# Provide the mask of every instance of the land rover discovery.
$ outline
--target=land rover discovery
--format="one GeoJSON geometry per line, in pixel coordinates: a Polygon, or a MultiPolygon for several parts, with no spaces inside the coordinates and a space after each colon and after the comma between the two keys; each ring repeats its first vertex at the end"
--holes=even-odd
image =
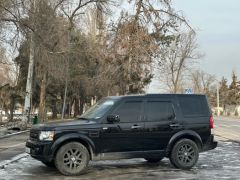
{"type": "Polygon", "coordinates": [[[34,158],[41,161],[48,166],[55,166],[63,175],[80,175],[86,170],[90,160],[108,160],[138,158],[143,158],[152,163],[156,163],[160,161],[165,157],[169,158],[172,165],[177,168],[184,169],[191,169],[197,162],[199,157],[199,153],[216,148],[217,144],[211,131],[213,127],[213,120],[206,96],[202,95],[184,95],[162,94],[150,94],[148,95],[139,95],[108,97],[104,98],[98,102],[83,114],[80,118],[70,121],[59,123],[41,124],[33,126],[30,132],[30,137],[26,144],[26,151],[34,158]]]}

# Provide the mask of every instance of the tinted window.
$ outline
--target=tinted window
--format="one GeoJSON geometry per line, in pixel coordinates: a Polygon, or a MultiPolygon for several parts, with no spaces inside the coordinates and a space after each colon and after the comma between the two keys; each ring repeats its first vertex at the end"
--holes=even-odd
{"type": "Polygon", "coordinates": [[[147,113],[148,121],[156,121],[167,120],[171,120],[173,117],[174,113],[173,109],[173,105],[169,102],[152,101],[148,101],[147,104],[146,109],[147,107],[147,113]]]}
{"type": "Polygon", "coordinates": [[[128,101],[124,103],[119,106],[114,112],[115,115],[119,115],[120,117],[120,122],[134,122],[139,121],[140,114],[141,112],[141,108],[142,102],[140,101],[128,101]]]}
{"type": "Polygon", "coordinates": [[[187,96],[179,97],[180,105],[184,116],[207,116],[209,115],[208,104],[206,98],[203,96],[192,96],[191,95],[187,96]]]}
{"type": "Polygon", "coordinates": [[[99,101],[93,106],[84,113],[80,118],[93,119],[98,119],[102,117],[108,110],[110,110],[111,106],[112,108],[116,101],[116,100],[106,98],[104,99],[103,99],[99,101]]]}

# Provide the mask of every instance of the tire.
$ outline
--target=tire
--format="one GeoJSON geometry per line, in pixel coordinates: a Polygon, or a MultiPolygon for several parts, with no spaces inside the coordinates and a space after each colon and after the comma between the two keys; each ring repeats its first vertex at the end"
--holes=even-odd
{"type": "Polygon", "coordinates": [[[171,152],[170,159],[170,161],[174,167],[181,169],[187,170],[192,168],[197,162],[199,157],[199,151],[198,147],[195,142],[189,139],[181,139],[175,144],[171,152]]]}
{"type": "Polygon", "coordinates": [[[44,165],[48,167],[55,168],[55,165],[53,161],[52,162],[42,161],[41,161],[44,165]]]}
{"type": "Polygon", "coordinates": [[[150,163],[157,163],[161,161],[164,157],[159,157],[161,158],[146,158],[144,159],[150,163]]]}
{"type": "Polygon", "coordinates": [[[71,176],[75,176],[83,174],[86,171],[89,161],[90,158],[89,153],[87,149],[83,144],[76,142],[71,142],[62,146],[57,152],[55,159],[55,164],[57,169],[64,175],[71,176]]]}

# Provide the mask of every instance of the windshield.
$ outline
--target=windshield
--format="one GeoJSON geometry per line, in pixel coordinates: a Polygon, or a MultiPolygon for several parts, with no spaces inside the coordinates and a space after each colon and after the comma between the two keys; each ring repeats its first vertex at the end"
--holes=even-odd
{"type": "Polygon", "coordinates": [[[99,101],[93,106],[86,111],[81,117],[80,115],[80,119],[98,119],[104,116],[105,113],[114,105],[117,100],[115,99],[111,99],[105,98],[99,101]]]}

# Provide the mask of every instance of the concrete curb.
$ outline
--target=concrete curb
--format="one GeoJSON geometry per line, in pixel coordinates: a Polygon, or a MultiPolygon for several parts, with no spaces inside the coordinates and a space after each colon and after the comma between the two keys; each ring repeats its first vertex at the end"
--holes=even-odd
{"type": "Polygon", "coordinates": [[[2,136],[0,136],[0,139],[2,139],[16,135],[28,132],[31,130],[25,130],[23,131],[22,131],[15,133],[10,134],[2,136]]]}
{"type": "Polygon", "coordinates": [[[0,169],[4,169],[6,165],[10,164],[19,160],[25,157],[29,156],[30,155],[26,153],[22,153],[22,154],[17,155],[12,158],[9,160],[5,160],[1,162],[0,163],[0,169]]]}

